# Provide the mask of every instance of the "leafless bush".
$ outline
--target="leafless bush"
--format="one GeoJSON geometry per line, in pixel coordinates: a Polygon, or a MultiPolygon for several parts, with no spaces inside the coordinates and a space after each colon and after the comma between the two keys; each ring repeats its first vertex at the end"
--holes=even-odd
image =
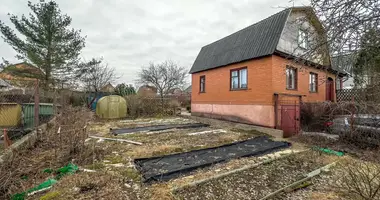
{"type": "Polygon", "coordinates": [[[351,160],[350,162],[347,161],[339,164],[337,168],[340,179],[338,179],[336,186],[341,193],[343,193],[346,199],[361,200],[371,200],[380,199],[380,167],[377,165],[372,163],[355,160],[351,160]]]}
{"type": "Polygon", "coordinates": [[[379,135],[380,129],[380,107],[378,104],[365,102],[351,102],[329,103],[323,102],[325,103],[305,103],[301,105],[301,121],[303,130],[308,131],[324,131],[332,133],[339,134],[342,142],[351,143],[359,146],[363,148],[380,146],[380,139],[379,135]]]}
{"type": "Polygon", "coordinates": [[[29,188],[33,187],[37,183],[44,181],[47,178],[42,171],[46,168],[56,169],[68,164],[70,161],[80,165],[91,164],[94,159],[99,159],[102,154],[102,150],[85,144],[85,140],[87,136],[85,128],[88,121],[91,120],[93,114],[88,110],[84,108],[75,108],[67,106],[58,111],[60,114],[56,116],[55,124],[49,125],[45,133],[40,132],[36,143],[34,147],[13,152],[11,159],[7,160],[0,164],[0,195],[0,199],[7,199],[12,194],[16,192],[24,191],[29,188]],[[28,177],[28,180],[22,180],[21,177],[28,177]]]}
{"type": "Polygon", "coordinates": [[[126,97],[127,103],[128,115],[132,117],[145,117],[166,116],[175,115],[177,110],[180,106],[180,104],[177,100],[169,98],[166,98],[162,100],[161,98],[153,98],[145,97],[137,95],[131,95],[126,97]]]}

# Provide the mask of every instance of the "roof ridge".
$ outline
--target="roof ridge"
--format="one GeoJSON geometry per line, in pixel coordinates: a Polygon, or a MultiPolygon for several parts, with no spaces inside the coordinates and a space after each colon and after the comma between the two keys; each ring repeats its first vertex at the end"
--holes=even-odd
{"type": "Polygon", "coordinates": [[[277,15],[289,10],[291,10],[293,7],[289,8],[287,8],[282,10],[267,17],[255,23],[248,26],[233,33],[217,40],[202,47],[203,48],[213,44],[220,41],[233,35],[243,31],[254,26],[259,25],[259,24],[264,22],[269,19],[276,16],[277,15]]]}

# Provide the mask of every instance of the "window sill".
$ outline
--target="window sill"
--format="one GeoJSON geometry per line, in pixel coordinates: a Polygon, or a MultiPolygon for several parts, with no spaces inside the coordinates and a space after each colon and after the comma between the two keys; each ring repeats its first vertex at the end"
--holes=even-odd
{"type": "Polygon", "coordinates": [[[295,88],[296,89],[286,88],[286,90],[297,91],[299,90],[295,88]]]}
{"type": "Polygon", "coordinates": [[[313,94],[317,94],[319,92],[315,91],[309,91],[309,93],[313,94]]]}
{"type": "Polygon", "coordinates": [[[239,88],[235,89],[230,89],[230,91],[241,91],[248,90],[248,88],[239,88]]]}
{"type": "Polygon", "coordinates": [[[205,92],[200,92],[197,94],[203,94],[207,92],[205,92]]]}

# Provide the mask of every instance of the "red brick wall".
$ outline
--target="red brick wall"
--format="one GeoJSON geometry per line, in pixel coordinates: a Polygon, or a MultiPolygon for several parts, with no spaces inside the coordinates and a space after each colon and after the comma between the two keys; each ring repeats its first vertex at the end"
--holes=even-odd
{"type": "Polygon", "coordinates": [[[244,62],[210,70],[193,74],[192,77],[192,103],[199,103],[226,104],[238,104],[245,105],[250,104],[269,105],[273,105],[273,93],[281,93],[303,95],[302,100],[310,102],[324,101],[326,97],[326,77],[331,77],[335,81],[335,76],[332,74],[326,71],[300,65],[296,65],[292,62],[278,56],[270,56],[263,58],[244,62]],[[247,66],[248,72],[248,90],[230,91],[230,70],[247,66]],[[287,64],[297,68],[298,78],[297,90],[286,90],[286,80],[285,71],[287,64]],[[309,73],[311,72],[318,74],[318,93],[309,93],[309,73]],[[205,93],[199,93],[200,76],[204,75],[206,79],[205,93]]]}
{"type": "Polygon", "coordinates": [[[272,104],[273,96],[271,76],[272,76],[272,58],[270,56],[260,59],[252,60],[227,66],[193,74],[192,75],[192,103],[201,103],[224,104],[239,104],[243,105],[252,104],[272,104]],[[248,78],[247,90],[230,91],[230,69],[241,68],[242,67],[247,67],[248,78]],[[204,76],[206,77],[205,88],[205,93],[199,93],[200,76],[204,76]]]}
{"type": "MultiPolygon", "coordinates": [[[[302,95],[302,101],[324,101],[326,94],[325,86],[326,76],[335,79],[334,75],[318,69],[297,65],[279,56],[268,56],[263,58],[235,64],[206,71],[192,74],[192,110],[193,114],[198,115],[214,116],[220,118],[224,118],[241,122],[245,122],[268,127],[275,127],[274,93],[288,94],[293,95],[302,95]],[[247,90],[230,91],[230,70],[243,67],[247,67],[248,78],[247,76],[247,90]],[[286,80],[285,71],[287,64],[297,68],[298,78],[297,90],[286,90],[286,80]],[[309,72],[318,73],[318,93],[309,93],[309,72]],[[205,93],[200,93],[200,77],[205,75],[205,93]]],[[[294,103],[299,101],[299,97],[295,96],[280,95],[279,100],[283,102],[294,103]]],[[[279,114],[276,122],[281,125],[281,119],[279,114]]]]}
{"type": "Polygon", "coordinates": [[[308,102],[316,102],[325,101],[326,97],[326,85],[325,83],[328,77],[330,77],[335,81],[335,75],[324,70],[294,64],[294,62],[285,59],[279,56],[272,56],[273,70],[272,68],[273,82],[273,92],[280,93],[303,95],[302,100],[308,102]],[[298,79],[297,90],[286,90],[286,81],[285,70],[287,65],[291,65],[293,67],[297,68],[297,73],[298,79]],[[309,76],[310,72],[318,74],[318,93],[313,93],[309,92],[309,76]]]}

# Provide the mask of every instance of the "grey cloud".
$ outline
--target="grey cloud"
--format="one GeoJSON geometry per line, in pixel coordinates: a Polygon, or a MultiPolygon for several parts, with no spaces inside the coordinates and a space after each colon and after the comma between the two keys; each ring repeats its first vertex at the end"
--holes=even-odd
{"type": "MultiPolygon", "coordinates": [[[[87,35],[86,46],[83,50],[82,57],[87,60],[93,57],[102,57],[110,66],[115,67],[117,72],[123,75],[118,82],[133,83],[140,68],[147,65],[151,62],[159,62],[170,59],[189,69],[200,51],[201,47],[243,28],[281,10],[277,6],[291,5],[288,1],[278,0],[241,0],[237,1],[223,0],[208,1],[200,0],[163,0],[159,1],[149,0],[141,0],[137,1],[129,0],[57,0],[63,13],[67,13],[73,19],[72,28],[81,29],[83,35],[87,35]]],[[[22,0],[2,0],[0,8],[0,20],[10,24],[6,13],[25,14],[29,12],[26,1],[22,0]]],[[[15,52],[0,39],[0,56],[17,63],[14,58],[15,52]]],[[[298,4],[303,3],[309,0],[299,0],[298,4]]]]}

